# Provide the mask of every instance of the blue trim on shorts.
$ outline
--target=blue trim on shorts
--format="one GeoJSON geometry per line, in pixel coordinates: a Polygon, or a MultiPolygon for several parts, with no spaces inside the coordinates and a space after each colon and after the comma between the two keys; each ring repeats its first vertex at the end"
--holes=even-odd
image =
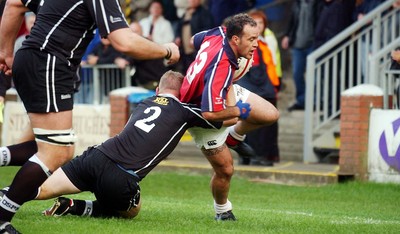
{"type": "Polygon", "coordinates": [[[132,170],[128,170],[123,167],[120,165],[116,163],[117,166],[124,171],[140,180],[140,177],[132,170]]]}

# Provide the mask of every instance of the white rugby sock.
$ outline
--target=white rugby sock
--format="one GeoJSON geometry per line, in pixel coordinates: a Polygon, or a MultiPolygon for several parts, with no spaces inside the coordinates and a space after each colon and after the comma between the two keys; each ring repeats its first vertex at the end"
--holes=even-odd
{"type": "Polygon", "coordinates": [[[0,208],[2,208],[9,212],[14,213],[16,213],[20,207],[21,205],[18,204],[11,200],[5,195],[4,196],[1,203],[0,204],[0,208]]]}
{"type": "Polygon", "coordinates": [[[86,202],[84,210],[81,216],[90,216],[92,215],[93,207],[93,201],[89,200],[85,200],[85,204],[86,202]]]}
{"type": "Polygon", "coordinates": [[[214,208],[216,213],[219,214],[232,210],[232,203],[228,200],[227,199],[227,203],[223,204],[224,205],[218,204],[216,203],[214,199],[214,208]]]}
{"type": "Polygon", "coordinates": [[[236,132],[234,128],[236,126],[234,125],[232,126],[230,126],[229,129],[229,134],[235,139],[239,141],[244,141],[246,137],[246,135],[241,135],[236,132]]]}
{"type": "Polygon", "coordinates": [[[11,158],[11,154],[8,148],[9,147],[0,147],[0,166],[5,166],[9,165],[11,158]]]}

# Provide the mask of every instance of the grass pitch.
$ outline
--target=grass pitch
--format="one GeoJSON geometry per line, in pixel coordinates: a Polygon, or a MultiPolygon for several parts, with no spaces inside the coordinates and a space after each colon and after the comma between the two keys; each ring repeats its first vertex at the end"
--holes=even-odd
{"type": "MultiPolygon", "coordinates": [[[[317,187],[313,186],[292,186],[256,183],[234,176],[231,185],[230,198],[234,207],[233,211],[239,221],[233,222],[214,222],[213,202],[209,187],[209,176],[199,175],[191,175],[179,173],[152,172],[141,182],[142,194],[142,209],[138,217],[132,220],[90,218],[84,217],[66,216],[57,218],[41,216],[41,211],[51,206],[53,201],[34,201],[24,204],[14,218],[12,224],[23,233],[93,233],[97,234],[108,233],[308,233],[400,233],[400,185],[350,182],[317,187]]],[[[5,167],[0,169],[0,186],[5,186],[9,184],[18,168],[5,167]]],[[[82,199],[94,199],[93,195],[89,193],[82,193],[71,197],[82,199]]]]}

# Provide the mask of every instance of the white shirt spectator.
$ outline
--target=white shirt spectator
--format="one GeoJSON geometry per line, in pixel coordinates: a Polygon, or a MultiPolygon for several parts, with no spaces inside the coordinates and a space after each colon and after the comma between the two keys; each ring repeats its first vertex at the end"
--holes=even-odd
{"type": "Polygon", "coordinates": [[[150,15],[147,17],[139,21],[140,26],[141,25],[143,33],[143,36],[157,43],[161,44],[173,42],[174,38],[174,32],[171,23],[162,16],[162,5],[158,2],[153,2],[150,7],[149,12],[150,10],[150,15]]]}
{"type": "Polygon", "coordinates": [[[178,19],[179,18],[181,18],[184,14],[186,12],[186,8],[187,10],[189,3],[188,5],[188,0],[174,0],[174,5],[176,6],[177,10],[178,19]]]}

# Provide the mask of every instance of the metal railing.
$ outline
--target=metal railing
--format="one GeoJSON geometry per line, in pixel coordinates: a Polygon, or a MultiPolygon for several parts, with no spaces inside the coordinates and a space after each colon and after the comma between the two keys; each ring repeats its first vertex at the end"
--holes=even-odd
{"type": "Polygon", "coordinates": [[[389,58],[390,50],[395,49],[395,44],[400,35],[399,31],[399,15],[400,9],[392,7],[393,0],[389,0],[381,5],[357,22],[353,24],[329,41],[311,53],[307,58],[306,83],[306,100],[304,134],[304,145],[303,158],[305,162],[318,162],[317,156],[313,153],[313,142],[323,128],[331,123],[333,119],[337,118],[340,114],[340,93],[347,89],[365,83],[375,84],[382,87],[382,71],[387,70],[387,62],[389,58]]]}
{"type": "Polygon", "coordinates": [[[96,104],[105,104],[109,103],[108,93],[113,90],[119,88],[131,86],[131,79],[130,72],[131,68],[127,67],[123,69],[118,68],[115,64],[103,64],[101,65],[85,65],[81,66],[80,71],[80,84],[79,91],[75,94],[74,99],[75,103],[96,104]]]}
{"type": "Polygon", "coordinates": [[[383,100],[383,109],[399,109],[399,96],[398,98],[400,83],[400,70],[391,70],[390,68],[392,61],[388,54],[400,46],[400,37],[389,44],[375,55],[371,57],[371,66],[378,69],[372,69],[372,71],[377,77],[381,77],[380,83],[380,87],[382,87],[384,93],[383,100]]]}

